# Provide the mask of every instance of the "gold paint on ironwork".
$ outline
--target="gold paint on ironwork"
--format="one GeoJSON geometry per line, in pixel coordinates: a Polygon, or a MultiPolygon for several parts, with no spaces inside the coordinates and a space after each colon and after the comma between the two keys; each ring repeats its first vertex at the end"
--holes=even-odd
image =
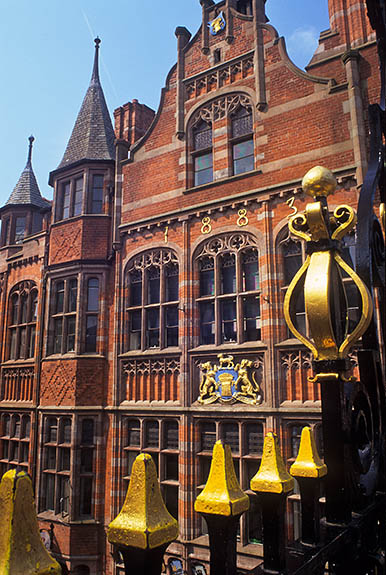
{"type": "Polygon", "coordinates": [[[338,353],[338,348],[335,339],[330,314],[330,303],[329,298],[331,275],[331,260],[332,254],[329,252],[315,252],[311,257],[304,285],[305,303],[306,315],[308,319],[309,325],[318,354],[318,359],[325,360],[337,358],[338,353]]]}
{"type": "Polygon", "coordinates": [[[304,478],[321,478],[327,474],[327,467],[320,458],[316,445],[314,434],[310,427],[304,427],[302,431],[298,455],[295,461],[290,468],[290,474],[295,477],[304,478]]]}
{"type": "Polygon", "coordinates": [[[336,191],[337,184],[336,180],[331,171],[321,166],[316,166],[307,172],[302,181],[302,187],[304,192],[308,195],[314,198],[319,197],[327,197],[336,191]]]}
{"type": "Polygon", "coordinates": [[[287,219],[294,215],[298,213],[298,208],[295,206],[294,205],[295,198],[293,196],[286,201],[286,203],[293,211],[292,213],[287,216],[287,219]]]}
{"type": "Polygon", "coordinates": [[[211,218],[207,216],[202,219],[202,223],[201,232],[203,234],[209,234],[212,230],[211,222],[211,218]]]}
{"type": "Polygon", "coordinates": [[[161,494],[154,462],[149,454],[141,453],[135,460],[132,468],[131,477],[125,501],[119,514],[109,525],[107,535],[109,542],[120,547],[133,547],[141,549],[153,549],[174,541],[178,535],[178,523],[169,513],[166,507],[161,494]]]}
{"type": "Polygon", "coordinates": [[[213,365],[209,362],[201,363],[202,378],[200,384],[198,402],[202,404],[209,404],[219,401],[222,403],[227,403],[235,401],[239,401],[243,403],[255,405],[261,403],[262,399],[260,387],[256,380],[254,371],[251,372],[253,365],[252,360],[242,359],[240,363],[234,364],[232,355],[227,355],[222,353],[217,356],[219,360],[219,365],[213,365]]]}
{"type": "Polygon", "coordinates": [[[10,470],[3,475],[0,485],[0,575],[61,575],[61,567],[51,556],[44,546],[41,538],[38,524],[31,479],[25,472],[18,473],[14,470],[10,470]]]}
{"type": "Polygon", "coordinates": [[[334,210],[332,222],[337,224],[338,223],[340,224],[332,234],[331,237],[334,240],[340,240],[354,229],[357,219],[356,214],[352,207],[347,205],[340,205],[334,210]]]}
{"type": "Polygon", "coordinates": [[[245,209],[240,209],[238,212],[238,216],[239,216],[237,220],[237,224],[239,227],[243,227],[249,224],[249,220],[247,216],[247,210],[245,209]]]}
{"type": "Polygon", "coordinates": [[[196,512],[230,517],[239,515],[249,509],[249,498],[242,490],[236,476],[230,446],[218,441],[214,444],[211,466],[207,482],[202,492],[198,495],[194,506],[196,512]]]}
{"type": "MultiPolygon", "coordinates": [[[[341,257],[339,251],[339,243],[343,237],[354,229],[356,222],[356,215],[353,209],[347,205],[338,206],[331,215],[329,214],[326,199],[336,189],[336,181],[332,173],[327,169],[317,166],[305,175],[302,183],[304,192],[313,197],[316,201],[307,205],[305,212],[293,214],[289,221],[289,228],[292,233],[308,242],[315,242],[314,250],[294,277],[287,291],[284,302],[284,315],[290,330],[301,342],[309,348],[317,360],[333,360],[345,358],[352,347],[367,329],[372,317],[372,301],[366,286],[355,272],[341,257]],[[351,333],[347,333],[348,319],[346,315],[346,332],[342,337],[343,341],[338,341],[333,326],[332,291],[335,287],[332,281],[340,281],[344,293],[344,286],[341,275],[341,269],[350,277],[358,289],[361,299],[361,318],[351,333]],[[303,282],[306,315],[312,339],[298,331],[292,319],[293,313],[303,282]]],[[[317,376],[319,381],[323,379],[317,376]]]]}
{"type": "Polygon", "coordinates": [[[164,232],[164,243],[168,243],[168,232],[169,228],[170,227],[166,226],[164,232]]]}
{"type": "Polygon", "coordinates": [[[380,206],[380,220],[384,235],[385,233],[386,235],[386,205],[385,203],[381,203],[380,206]]]}
{"type": "Polygon", "coordinates": [[[278,494],[290,492],[294,487],[294,480],[287,471],[281,454],[277,435],[269,431],[265,437],[261,464],[259,469],[255,476],[251,479],[250,486],[252,491],[259,492],[274,493],[278,494]]]}

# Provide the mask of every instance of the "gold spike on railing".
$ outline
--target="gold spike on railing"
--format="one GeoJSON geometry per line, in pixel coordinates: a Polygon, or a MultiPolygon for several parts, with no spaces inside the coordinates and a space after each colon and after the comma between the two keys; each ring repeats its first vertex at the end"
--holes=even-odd
{"type": "Polygon", "coordinates": [[[269,431],[265,437],[261,464],[258,471],[251,481],[251,489],[256,492],[277,493],[287,493],[293,489],[294,485],[294,480],[287,471],[281,455],[277,435],[269,431]]]}
{"type": "Polygon", "coordinates": [[[3,475],[0,485],[0,575],[61,575],[61,569],[59,565],[51,556],[45,548],[41,539],[37,519],[31,479],[25,472],[18,473],[13,469],[3,475]]]}
{"type": "Polygon", "coordinates": [[[108,528],[108,539],[111,543],[121,547],[132,547],[142,549],[152,549],[171,542],[178,537],[178,522],[168,513],[161,494],[154,462],[149,454],[141,453],[136,459],[133,465],[129,486],[124,504],[119,514],[110,524],[108,528]]]}
{"type": "Polygon", "coordinates": [[[227,516],[232,516],[239,515],[249,509],[249,498],[241,489],[235,473],[230,447],[228,445],[224,445],[221,441],[217,441],[214,447],[212,461],[208,480],[205,487],[196,500],[195,505],[195,510],[200,513],[227,516]]]}
{"type": "Polygon", "coordinates": [[[195,510],[203,516],[208,526],[210,553],[210,575],[235,575],[237,571],[236,561],[237,557],[236,551],[237,531],[240,515],[249,509],[249,498],[241,489],[235,473],[230,446],[224,444],[218,440],[214,446],[210,471],[207,483],[195,503],[195,510]]]}
{"type": "Polygon", "coordinates": [[[320,458],[317,448],[313,432],[310,427],[304,427],[302,431],[298,455],[295,461],[290,468],[290,473],[293,477],[316,478],[321,478],[327,474],[327,467],[320,458]]]}

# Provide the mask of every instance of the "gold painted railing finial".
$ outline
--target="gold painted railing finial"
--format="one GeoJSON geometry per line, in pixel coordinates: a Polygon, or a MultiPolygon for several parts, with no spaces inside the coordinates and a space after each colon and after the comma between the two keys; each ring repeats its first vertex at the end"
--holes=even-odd
{"type": "Polygon", "coordinates": [[[341,254],[342,250],[341,239],[355,228],[356,214],[350,205],[339,205],[331,215],[328,210],[327,199],[336,189],[336,179],[330,171],[320,166],[315,166],[304,176],[302,184],[304,192],[316,200],[307,205],[305,212],[299,212],[290,217],[289,224],[290,231],[307,242],[307,257],[303,265],[295,275],[286,293],[284,304],[285,319],[292,333],[312,351],[315,360],[336,360],[345,358],[352,347],[364,333],[369,325],[372,315],[372,300],[365,285],[356,273],[344,260],[341,254]],[[347,297],[342,279],[342,272],[349,276],[357,288],[360,299],[361,318],[350,333],[349,330],[347,297]],[[303,290],[305,307],[311,338],[299,331],[294,320],[296,305],[303,290]]]}
{"type": "Polygon", "coordinates": [[[208,480],[203,490],[198,496],[195,502],[195,510],[200,513],[227,516],[237,516],[249,509],[249,498],[241,489],[235,473],[230,447],[218,440],[214,446],[211,466],[208,480]]]}
{"type": "Polygon", "coordinates": [[[10,470],[3,475],[0,485],[0,571],[1,575],[61,575],[60,565],[53,559],[44,546],[40,534],[35,506],[31,478],[24,472],[18,473],[14,470],[10,470]]]}
{"type": "Polygon", "coordinates": [[[310,427],[304,427],[302,431],[298,455],[295,461],[290,468],[290,473],[293,477],[314,478],[321,478],[327,474],[327,467],[320,458],[317,448],[313,432],[310,427]]]}
{"type": "Polygon", "coordinates": [[[277,435],[269,431],[265,437],[264,442],[263,453],[260,467],[257,473],[251,480],[250,486],[253,491],[260,493],[265,493],[282,494],[290,492],[294,486],[294,480],[287,471],[281,454],[277,435]]]}
{"type": "Polygon", "coordinates": [[[149,454],[141,453],[136,459],[133,465],[130,481],[125,501],[119,514],[109,525],[107,534],[109,542],[120,547],[128,547],[142,549],[153,549],[171,542],[178,537],[178,522],[168,513],[161,494],[154,462],[149,454]]]}

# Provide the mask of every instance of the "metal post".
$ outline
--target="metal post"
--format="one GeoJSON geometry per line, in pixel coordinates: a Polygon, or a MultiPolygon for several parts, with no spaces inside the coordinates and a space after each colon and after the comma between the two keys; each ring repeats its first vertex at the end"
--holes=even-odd
{"type": "Polygon", "coordinates": [[[260,467],[257,473],[251,480],[251,489],[257,493],[262,508],[263,530],[264,568],[264,573],[279,574],[285,570],[285,549],[286,541],[285,524],[286,502],[287,497],[294,485],[294,480],[288,473],[281,455],[277,436],[273,433],[268,433],[265,438],[262,458],[260,467]]]}
{"type": "Polygon", "coordinates": [[[327,474],[327,467],[321,460],[317,451],[314,435],[310,427],[305,427],[302,431],[301,439],[298,456],[290,469],[291,475],[297,479],[300,488],[301,498],[301,513],[302,529],[301,540],[303,544],[314,546],[318,543],[320,532],[320,506],[319,502],[321,478],[327,474]]]}

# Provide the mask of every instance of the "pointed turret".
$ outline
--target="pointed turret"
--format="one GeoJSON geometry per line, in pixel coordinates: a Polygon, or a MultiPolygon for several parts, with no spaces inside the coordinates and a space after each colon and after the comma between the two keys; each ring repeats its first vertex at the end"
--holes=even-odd
{"type": "Polygon", "coordinates": [[[97,37],[95,40],[95,51],[94,62],[91,80],[77,118],[63,158],[57,169],[62,169],[82,161],[95,160],[114,160],[114,131],[102,88],[100,83],[99,74],[99,47],[101,40],[97,37]]]}
{"type": "Polygon", "coordinates": [[[5,205],[8,206],[25,205],[34,206],[40,208],[46,208],[50,206],[50,203],[46,200],[42,198],[39,188],[32,166],[32,148],[34,140],[34,136],[29,136],[29,147],[27,161],[26,165],[14,189],[5,205]]]}

